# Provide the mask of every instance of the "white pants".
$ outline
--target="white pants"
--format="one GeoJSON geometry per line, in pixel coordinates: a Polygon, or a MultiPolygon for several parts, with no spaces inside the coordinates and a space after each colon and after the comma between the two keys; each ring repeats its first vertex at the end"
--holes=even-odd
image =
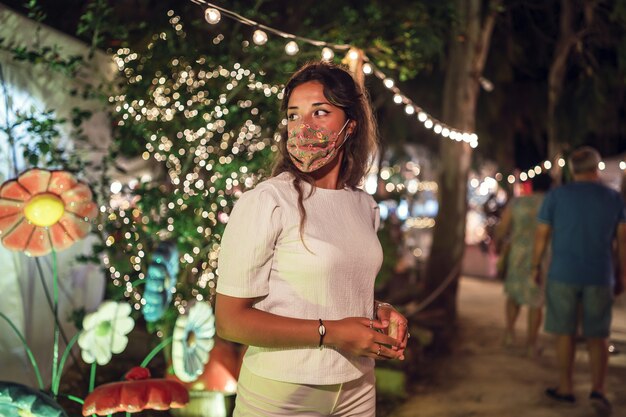
{"type": "Polygon", "coordinates": [[[374,417],[376,413],[375,378],[373,370],[369,373],[356,380],[340,384],[326,385],[309,385],[289,383],[263,378],[252,373],[244,366],[242,366],[238,382],[236,404],[233,417],[307,416],[312,417],[329,416],[374,417]]]}

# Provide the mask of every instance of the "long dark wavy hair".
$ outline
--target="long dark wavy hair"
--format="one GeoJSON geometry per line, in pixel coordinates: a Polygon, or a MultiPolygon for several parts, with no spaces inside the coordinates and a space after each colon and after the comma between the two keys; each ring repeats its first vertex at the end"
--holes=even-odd
{"type": "MultiPolygon", "coordinates": [[[[343,146],[343,155],[340,163],[339,182],[340,187],[356,188],[361,182],[369,170],[378,145],[376,125],[367,93],[355,80],[346,69],[338,65],[323,61],[314,61],[306,64],[293,74],[285,86],[281,107],[281,111],[286,115],[289,99],[294,89],[305,82],[316,81],[322,83],[324,96],[332,104],[342,109],[349,120],[354,120],[356,124],[349,138],[343,146]]],[[[290,159],[287,149],[287,129],[285,125],[280,132],[279,152],[272,171],[272,176],[276,176],[284,172],[290,172],[293,177],[293,184],[298,194],[298,206],[300,214],[300,235],[302,240],[305,221],[307,216],[303,203],[305,198],[303,194],[302,181],[305,181],[311,185],[311,192],[306,198],[314,192],[314,178],[310,175],[299,170],[290,159]]]]}

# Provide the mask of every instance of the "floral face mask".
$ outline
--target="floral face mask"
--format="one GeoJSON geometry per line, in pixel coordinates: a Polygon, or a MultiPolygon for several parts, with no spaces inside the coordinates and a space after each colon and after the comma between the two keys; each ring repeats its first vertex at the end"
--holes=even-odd
{"type": "Polygon", "coordinates": [[[321,127],[316,127],[306,124],[302,124],[288,133],[287,148],[290,158],[294,164],[300,171],[309,173],[318,170],[332,161],[341,147],[349,137],[347,133],[341,145],[337,146],[338,139],[350,120],[348,119],[339,132],[333,132],[321,127]]]}

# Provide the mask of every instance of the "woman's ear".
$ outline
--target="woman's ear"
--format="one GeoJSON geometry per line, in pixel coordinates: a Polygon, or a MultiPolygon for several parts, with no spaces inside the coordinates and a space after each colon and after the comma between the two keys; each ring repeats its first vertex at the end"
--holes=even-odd
{"type": "Polygon", "coordinates": [[[357,122],[354,120],[350,120],[346,128],[346,132],[348,135],[352,135],[352,134],[356,128],[357,122]]]}

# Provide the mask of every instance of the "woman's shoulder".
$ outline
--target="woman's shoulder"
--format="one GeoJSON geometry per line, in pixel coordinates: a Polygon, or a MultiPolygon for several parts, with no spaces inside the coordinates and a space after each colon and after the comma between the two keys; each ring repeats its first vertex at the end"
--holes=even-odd
{"type": "Polygon", "coordinates": [[[360,188],[356,187],[350,189],[353,195],[365,204],[366,204],[372,207],[378,207],[378,205],[374,199],[373,196],[368,193],[364,190],[360,188]]]}
{"type": "Polygon", "coordinates": [[[289,175],[286,173],[281,173],[279,175],[265,179],[260,182],[253,188],[244,192],[240,198],[251,199],[271,200],[276,202],[280,200],[291,187],[289,175]]]}

